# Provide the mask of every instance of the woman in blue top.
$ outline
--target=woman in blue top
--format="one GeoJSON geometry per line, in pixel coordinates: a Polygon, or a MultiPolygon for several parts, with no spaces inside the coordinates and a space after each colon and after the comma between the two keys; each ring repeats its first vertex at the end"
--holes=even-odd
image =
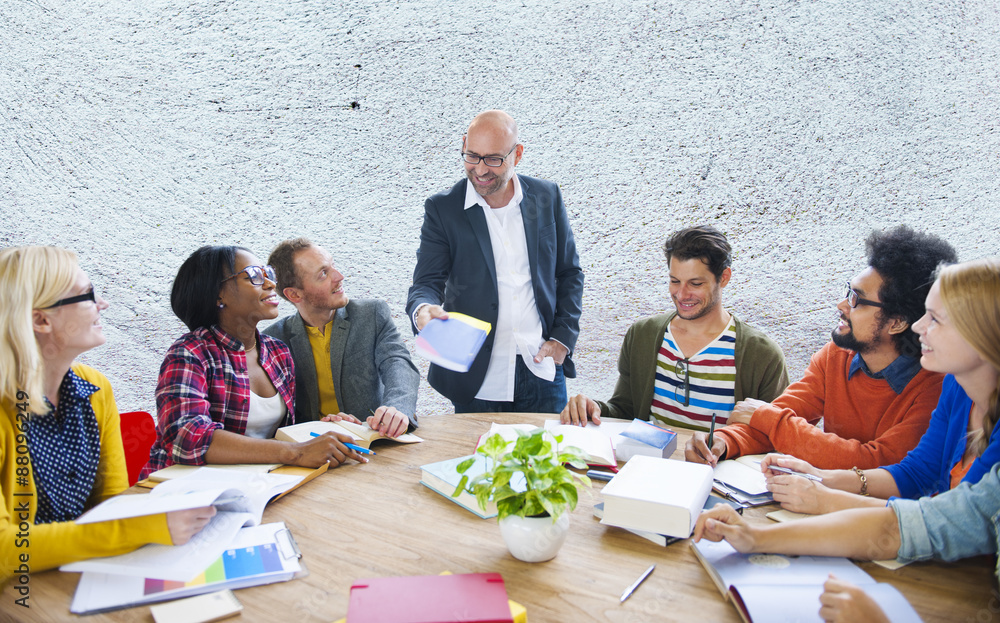
{"type": "Polygon", "coordinates": [[[761,463],[775,500],[788,510],[813,514],[866,506],[884,506],[889,497],[917,498],[947,491],[962,482],[977,483],[1000,459],[1000,433],[996,427],[998,392],[1000,388],[1000,258],[987,258],[942,268],[926,299],[926,313],[912,327],[920,335],[922,367],[946,374],[941,395],[926,432],[917,446],[898,464],[874,470],[818,470],[804,461],[781,455],[769,455],[761,463]],[[771,464],[822,477],[822,483],[792,475],[779,474],[768,469],[771,464]]]}

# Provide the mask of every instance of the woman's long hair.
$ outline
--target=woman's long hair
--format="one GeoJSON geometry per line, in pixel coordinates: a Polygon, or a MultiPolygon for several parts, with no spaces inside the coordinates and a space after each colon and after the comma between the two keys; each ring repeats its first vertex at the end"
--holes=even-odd
{"type": "Polygon", "coordinates": [[[45,308],[55,303],[71,289],[76,278],[77,256],[73,252],[50,246],[23,246],[0,250],[0,288],[5,298],[0,310],[0,403],[6,407],[12,404],[28,404],[21,411],[42,415],[48,412],[44,402],[43,382],[45,358],[34,335],[32,310],[45,308]]]}
{"type": "MultiPolygon", "coordinates": [[[[964,339],[988,362],[1000,373],[1000,258],[992,257],[942,267],[938,277],[940,294],[948,316],[964,339]]],[[[994,388],[989,399],[982,429],[970,435],[969,446],[979,456],[987,447],[998,418],[998,395],[1000,391],[1000,381],[994,388]]]]}

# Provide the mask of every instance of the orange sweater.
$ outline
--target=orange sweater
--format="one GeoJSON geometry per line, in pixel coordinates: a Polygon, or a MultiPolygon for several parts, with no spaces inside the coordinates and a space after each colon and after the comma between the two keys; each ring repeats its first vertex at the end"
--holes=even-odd
{"type": "Polygon", "coordinates": [[[738,424],[725,427],[717,432],[727,443],[727,458],[776,451],[795,456],[823,469],[849,469],[855,465],[864,470],[897,463],[915,446],[928,427],[930,417],[940,395],[943,375],[921,369],[898,396],[885,380],[869,378],[862,370],[849,379],[847,375],[854,352],[840,348],[830,342],[813,356],[803,378],[790,386],[770,404],[760,407],[754,412],[749,425],[738,424]],[[814,426],[823,417],[824,430],[814,426]]]}

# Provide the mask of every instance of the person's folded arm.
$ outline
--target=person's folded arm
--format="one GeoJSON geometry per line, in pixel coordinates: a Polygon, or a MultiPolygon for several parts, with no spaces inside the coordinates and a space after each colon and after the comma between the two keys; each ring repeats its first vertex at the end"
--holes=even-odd
{"type": "MultiPolygon", "coordinates": [[[[908,451],[915,447],[926,430],[929,418],[937,398],[933,391],[923,391],[916,394],[914,400],[906,407],[899,410],[896,418],[885,426],[883,432],[870,441],[864,442],[839,436],[816,427],[814,422],[798,416],[788,409],[777,410],[767,406],[756,409],[750,423],[751,427],[767,435],[776,451],[796,456],[821,469],[849,469],[855,466],[862,469],[871,469],[884,465],[892,465],[901,461],[908,451]]],[[[827,426],[831,425],[831,420],[836,414],[827,417],[827,426]]],[[[871,414],[876,418],[883,414],[871,414]]]]}

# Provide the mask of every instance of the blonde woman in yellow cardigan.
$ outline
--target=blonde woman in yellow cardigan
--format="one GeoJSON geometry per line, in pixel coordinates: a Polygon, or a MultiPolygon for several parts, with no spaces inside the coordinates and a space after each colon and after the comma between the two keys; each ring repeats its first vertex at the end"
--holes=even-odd
{"type": "Polygon", "coordinates": [[[109,306],[97,293],[72,252],[52,247],[15,247],[0,251],[0,287],[4,300],[0,308],[0,503],[0,586],[13,576],[25,584],[27,575],[85,558],[121,554],[147,543],[184,544],[216,513],[212,507],[95,524],[77,525],[73,520],[97,503],[128,488],[117,406],[107,377],[92,368],[73,361],[79,355],[105,342],[99,314],[109,306]]]}

